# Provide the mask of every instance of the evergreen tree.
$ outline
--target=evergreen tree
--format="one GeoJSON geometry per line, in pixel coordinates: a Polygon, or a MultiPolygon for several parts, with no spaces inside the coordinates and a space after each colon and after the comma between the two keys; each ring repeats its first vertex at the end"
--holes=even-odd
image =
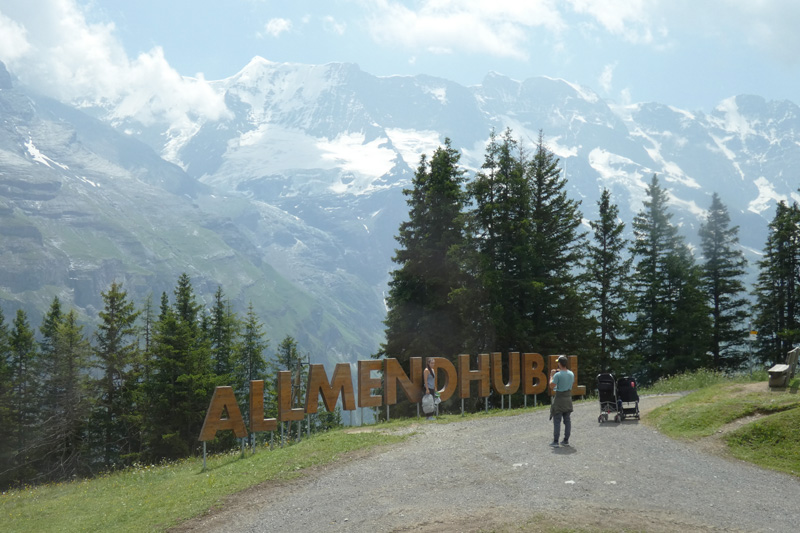
{"type": "Polygon", "coordinates": [[[44,423],[43,438],[40,444],[45,453],[40,468],[40,476],[50,480],[68,480],[87,472],[87,457],[86,434],[90,410],[89,381],[88,372],[91,353],[91,345],[84,335],[75,310],[70,310],[56,325],[51,337],[54,360],[46,386],[48,416],[44,423]]]}
{"type": "Polygon", "coordinates": [[[536,253],[532,248],[531,189],[526,181],[526,164],[511,131],[507,130],[501,139],[491,133],[482,167],[468,187],[468,192],[474,208],[468,214],[470,246],[461,253],[465,271],[474,276],[475,282],[455,294],[464,313],[464,320],[469,326],[467,351],[474,354],[487,351],[505,352],[524,349],[533,328],[530,322],[534,303],[533,268],[531,264],[536,253]]]}
{"type": "Polygon", "coordinates": [[[243,416],[249,417],[249,404],[247,400],[249,393],[249,381],[254,380],[267,380],[267,368],[265,356],[269,346],[269,342],[262,330],[263,326],[256,315],[252,302],[250,302],[244,323],[242,336],[235,346],[233,361],[233,379],[232,384],[237,395],[243,416]]]}
{"type": "Polygon", "coordinates": [[[588,294],[591,308],[594,314],[597,343],[597,356],[594,362],[588,361],[581,366],[592,369],[593,373],[610,372],[618,373],[624,370],[619,359],[625,345],[625,337],[629,326],[626,316],[630,306],[630,292],[628,288],[632,258],[625,257],[628,244],[623,235],[625,224],[619,220],[619,209],[611,200],[610,192],[605,188],[598,203],[599,211],[599,220],[590,222],[594,235],[594,243],[589,246],[587,271],[592,273],[587,278],[588,294]]]}
{"type": "Polygon", "coordinates": [[[264,406],[265,416],[276,416],[278,411],[277,396],[278,371],[290,371],[293,377],[292,394],[292,407],[299,407],[305,399],[306,380],[302,378],[302,368],[307,358],[299,352],[296,340],[287,334],[278,346],[274,355],[266,364],[266,373],[265,390],[266,396],[264,406]],[[297,372],[301,373],[301,378],[298,383],[297,372]]]}
{"type": "Polygon", "coordinates": [[[529,304],[533,319],[532,337],[527,345],[548,354],[561,353],[584,354],[590,325],[587,316],[585,295],[581,294],[583,261],[585,257],[586,233],[580,230],[582,219],[579,202],[569,198],[566,192],[567,181],[561,174],[556,156],[546,148],[543,135],[540,131],[534,157],[528,169],[528,182],[531,188],[531,248],[532,253],[534,298],[529,304]]]}
{"type": "Polygon", "coordinates": [[[59,327],[63,319],[60,300],[55,296],[49,310],[43,319],[40,329],[41,337],[38,354],[40,375],[42,380],[40,405],[40,418],[44,424],[48,424],[54,418],[60,415],[59,395],[57,390],[51,390],[51,386],[57,388],[57,377],[61,361],[59,361],[60,355],[56,349],[59,327]]]}
{"type": "Polygon", "coordinates": [[[225,299],[222,287],[219,285],[214,296],[214,305],[211,311],[209,332],[211,347],[211,356],[214,373],[219,378],[218,382],[224,385],[230,383],[233,377],[234,365],[233,361],[236,341],[239,335],[239,321],[231,306],[230,301],[225,299]]]}
{"type": "MultiPolygon", "coordinates": [[[[11,428],[14,422],[12,372],[12,354],[10,346],[10,336],[2,308],[0,308],[0,428],[11,428]]],[[[9,486],[13,480],[14,440],[9,432],[6,437],[0,440],[0,491],[9,486]]]]}
{"type": "Polygon", "coordinates": [[[741,278],[745,274],[747,261],[738,246],[738,226],[730,227],[730,219],[727,209],[721,201],[718,195],[714,192],[706,221],[699,230],[705,261],[703,265],[703,285],[711,309],[712,333],[710,349],[713,355],[713,366],[717,369],[738,367],[743,362],[743,352],[737,349],[744,343],[746,332],[745,326],[747,301],[743,296],[745,288],[741,278]]]}
{"type": "Polygon", "coordinates": [[[774,219],[769,225],[769,232],[762,260],[758,263],[759,273],[755,289],[756,303],[755,308],[756,316],[755,325],[758,332],[757,353],[760,360],[766,363],[776,364],[784,361],[793,344],[800,341],[800,208],[796,202],[790,206],[783,202],[778,202],[774,219]]]}
{"type": "Polygon", "coordinates": [[[263,324],[259,321],[254,309],[252,302],[250,302],[243,326],[243,333],[240,342],[236,345],[234,362],[235,376],[234,380],[238,391],[243,393],[249,390],[249,381],[254,380],[265,379],[266,365],[265,354],[269,346],[269,341],[263,332],[263,324]]]}
{"type": "Polygon", "coordinates": [[[93,381],[97,396],[92,415],[92,441],[103,466],[107,468],[122,464],[132,459],[129,455],[138,451],[138,444],[133,440],[138,433],[138,429],[133,424],[137,417],[136,406],[132,404],[133,390],[136,386],[136,378],[132,371],[138,355],[136,321],[138,313],[120,283],[113,282],[108,291],[101,293],[105,307],[99,314],[100,323],[95,334],[94,354],[99,377],[93,381]]]}
{"type": "Polygon", "coordinates": [[[631,334],[632,355],[642,358],[642,379],[652,381],[663,375],[700,367],[708,363],[705,356],[708,345],[709,313],[702,293],[700,272],[677,230],[670,222],[672,215],[667,210],[667,194],[654,175],[647,189],[648,200],[644,201],[644,207],[634,219],[634,242],[632,248],[635,263],[633,279],[634,309],[636,315],[631,334]]]}
{"type": "Polygon", "coordinates": [[[40,330],[42,340],[39,342],[41,359],[45,362],[43,366],[43,370],[46,374],[49,370],[49,362],[53,360],[54,340],[57,329],[61,322],[62,318],[61,304],[59,299],[56,295],[53,300],[49,309],[43,320],[40,330]]]}
{"type": "Polygon", "coordinates": [[[168,305],[166,297],[162,297],[162,312],[156,327],[153,350],[152,372],[149,383],[145,384],[149,405],[152,411],[148,419],[148,454],[154,457],[175,459],[186,456],[196,450],[199,435],[206,409],[214,388],[214,377],[211,371],[210,343],[200,326],[201,307],[197,302],[189,277],[184,273],[179,278],[174,293],[175,301],[172,307],[168,305]]]}
{"type": "Polygon", "coordinates": [[[38,402],[37,387],[39,383],[37,363],[37,344],[26,314],[23,310],[18,309],[9,338],[9,356],[8,365],[10,373],[10,411],[11,425],[5,428],[5,436],[14,448],[11,469],[7,474],[8,483],[16,484],[30,478],[35,474],[33,463],[35,457],[32,448],[37,438],[38,402]]]}
{"type": "Polygon", "coordinates": [[[146,298],[141,314],[144,321],[142,332],[144,343],[143,352],[148,355],[151,351],[153,331],[155,320],[152,298],[152,293],[149,293],[146,298]]]}
{"type": "Polygon", "coordinates": [[[437,149],[429,160],[422,156],[410,190],[404,190],[409,208],[409,219],[401,224],[397,240],[400,246],[392,260],[400,266],[393,271],[387,300],[386,341],[378,355],[396,358],[405,365],[410,357],[438,356],[453,357],[461,351],[459,313],[450,300],[450,293],[458,284],[460,275],[459,266],[449,253],[453,247],[463,242],[464,235],[462,213],[465,197],[461,187],[464,172],[458,166],[460,154],[450,146],[450,140],[446,138],[444,146],[437,149]]]}
{"type": "Polygon", "coordinates": [[[465,254],[465,270],[474,273],[478,288],[473,298],[464,298],[463,308],[477,310],[480,316],[470,320],[477,337],[473,346],[478,351],[501,351],[537,350],[546,353],[574,353],[584,346],[588,324],[585,318],[584,300],[579,291],[581,283],[580,272],[585,235],[579,231],[581,220],[578,203],[568,198],[565,191],[566,183],[558,168],[558,160],[546,147],[540,133],[533,158],[528,160],[509,130],[499,139],[491,135],[482,169],[468,187],[474,207],[469,214],[470,232],[473,254],[465,254]]]}

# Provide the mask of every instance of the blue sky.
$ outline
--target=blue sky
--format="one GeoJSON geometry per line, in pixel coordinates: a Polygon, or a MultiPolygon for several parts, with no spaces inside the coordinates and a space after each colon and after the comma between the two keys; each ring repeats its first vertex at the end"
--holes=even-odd
{"type": "MultiPolygon", "coordinates": [[[[723,99],[736,94],[756,94],[769,99],[800,101],[800,3],[795,0],[369,0],[0,0],[0,58],[19,79],[65,100],[86,96],[113,99],[149,87],[186,89],[181,75],[210,80],[233,76],[256,54],[271,61],[313,64],[350,61],[374,76],[430,74],[468,85],[478,84],[490,70],[521,80],[543,74],[587,86],[611,102],[628,103],[655,101],[693,111],[709,111],[723,99]]],[[[190,95],[200,102],[206,97],[202,89],[193,88],[190,95]]]]}

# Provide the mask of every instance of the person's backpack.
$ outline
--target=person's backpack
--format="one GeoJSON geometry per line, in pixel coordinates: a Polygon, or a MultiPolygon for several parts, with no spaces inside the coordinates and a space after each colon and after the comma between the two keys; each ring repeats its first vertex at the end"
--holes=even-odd
{"type": "Polygon", "coordinates": [[[422,410],[424,414],[430,414],[434,412],[435,408],[434,398],[432,394],[428,393],[423,395],[422,400],[422,410]]]}

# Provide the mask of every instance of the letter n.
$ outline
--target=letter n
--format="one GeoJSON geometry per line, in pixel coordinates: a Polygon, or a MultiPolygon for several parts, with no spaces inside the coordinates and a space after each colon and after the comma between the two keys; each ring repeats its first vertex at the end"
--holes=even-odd
{"type": "Polygon", "coordinates": [[[384,359],[384,405],[393,405],[397,403],[397,384],[399,383],[410,403],[416,403],[421,400],[423,387],[422,378],[423,374],[421,357],[411,357],[409,363],[410,378],[406,375],[397,359],[393,358],[384,359]]]}

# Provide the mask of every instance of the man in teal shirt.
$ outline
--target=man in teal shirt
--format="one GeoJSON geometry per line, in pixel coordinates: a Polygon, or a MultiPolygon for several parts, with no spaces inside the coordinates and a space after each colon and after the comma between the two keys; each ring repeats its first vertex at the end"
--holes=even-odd
{"type": "Polygon", "coordinates": [[[558,357],[558,370],[554,369],[551,371],[550,384],[555,393],[551,405],[551,415],[554,425],[554,439],[550,446],[559,447],[559,437],[562,417],[564,422],[564,439],[561,443],[562,446],[569,446],[569,439],[571,431],[571,424],[570,415],[573,410],[572,401],[572,389],[574,381],[574,374],[567,368],[568,360],[566,356],[562,355],[558,357]]]}

